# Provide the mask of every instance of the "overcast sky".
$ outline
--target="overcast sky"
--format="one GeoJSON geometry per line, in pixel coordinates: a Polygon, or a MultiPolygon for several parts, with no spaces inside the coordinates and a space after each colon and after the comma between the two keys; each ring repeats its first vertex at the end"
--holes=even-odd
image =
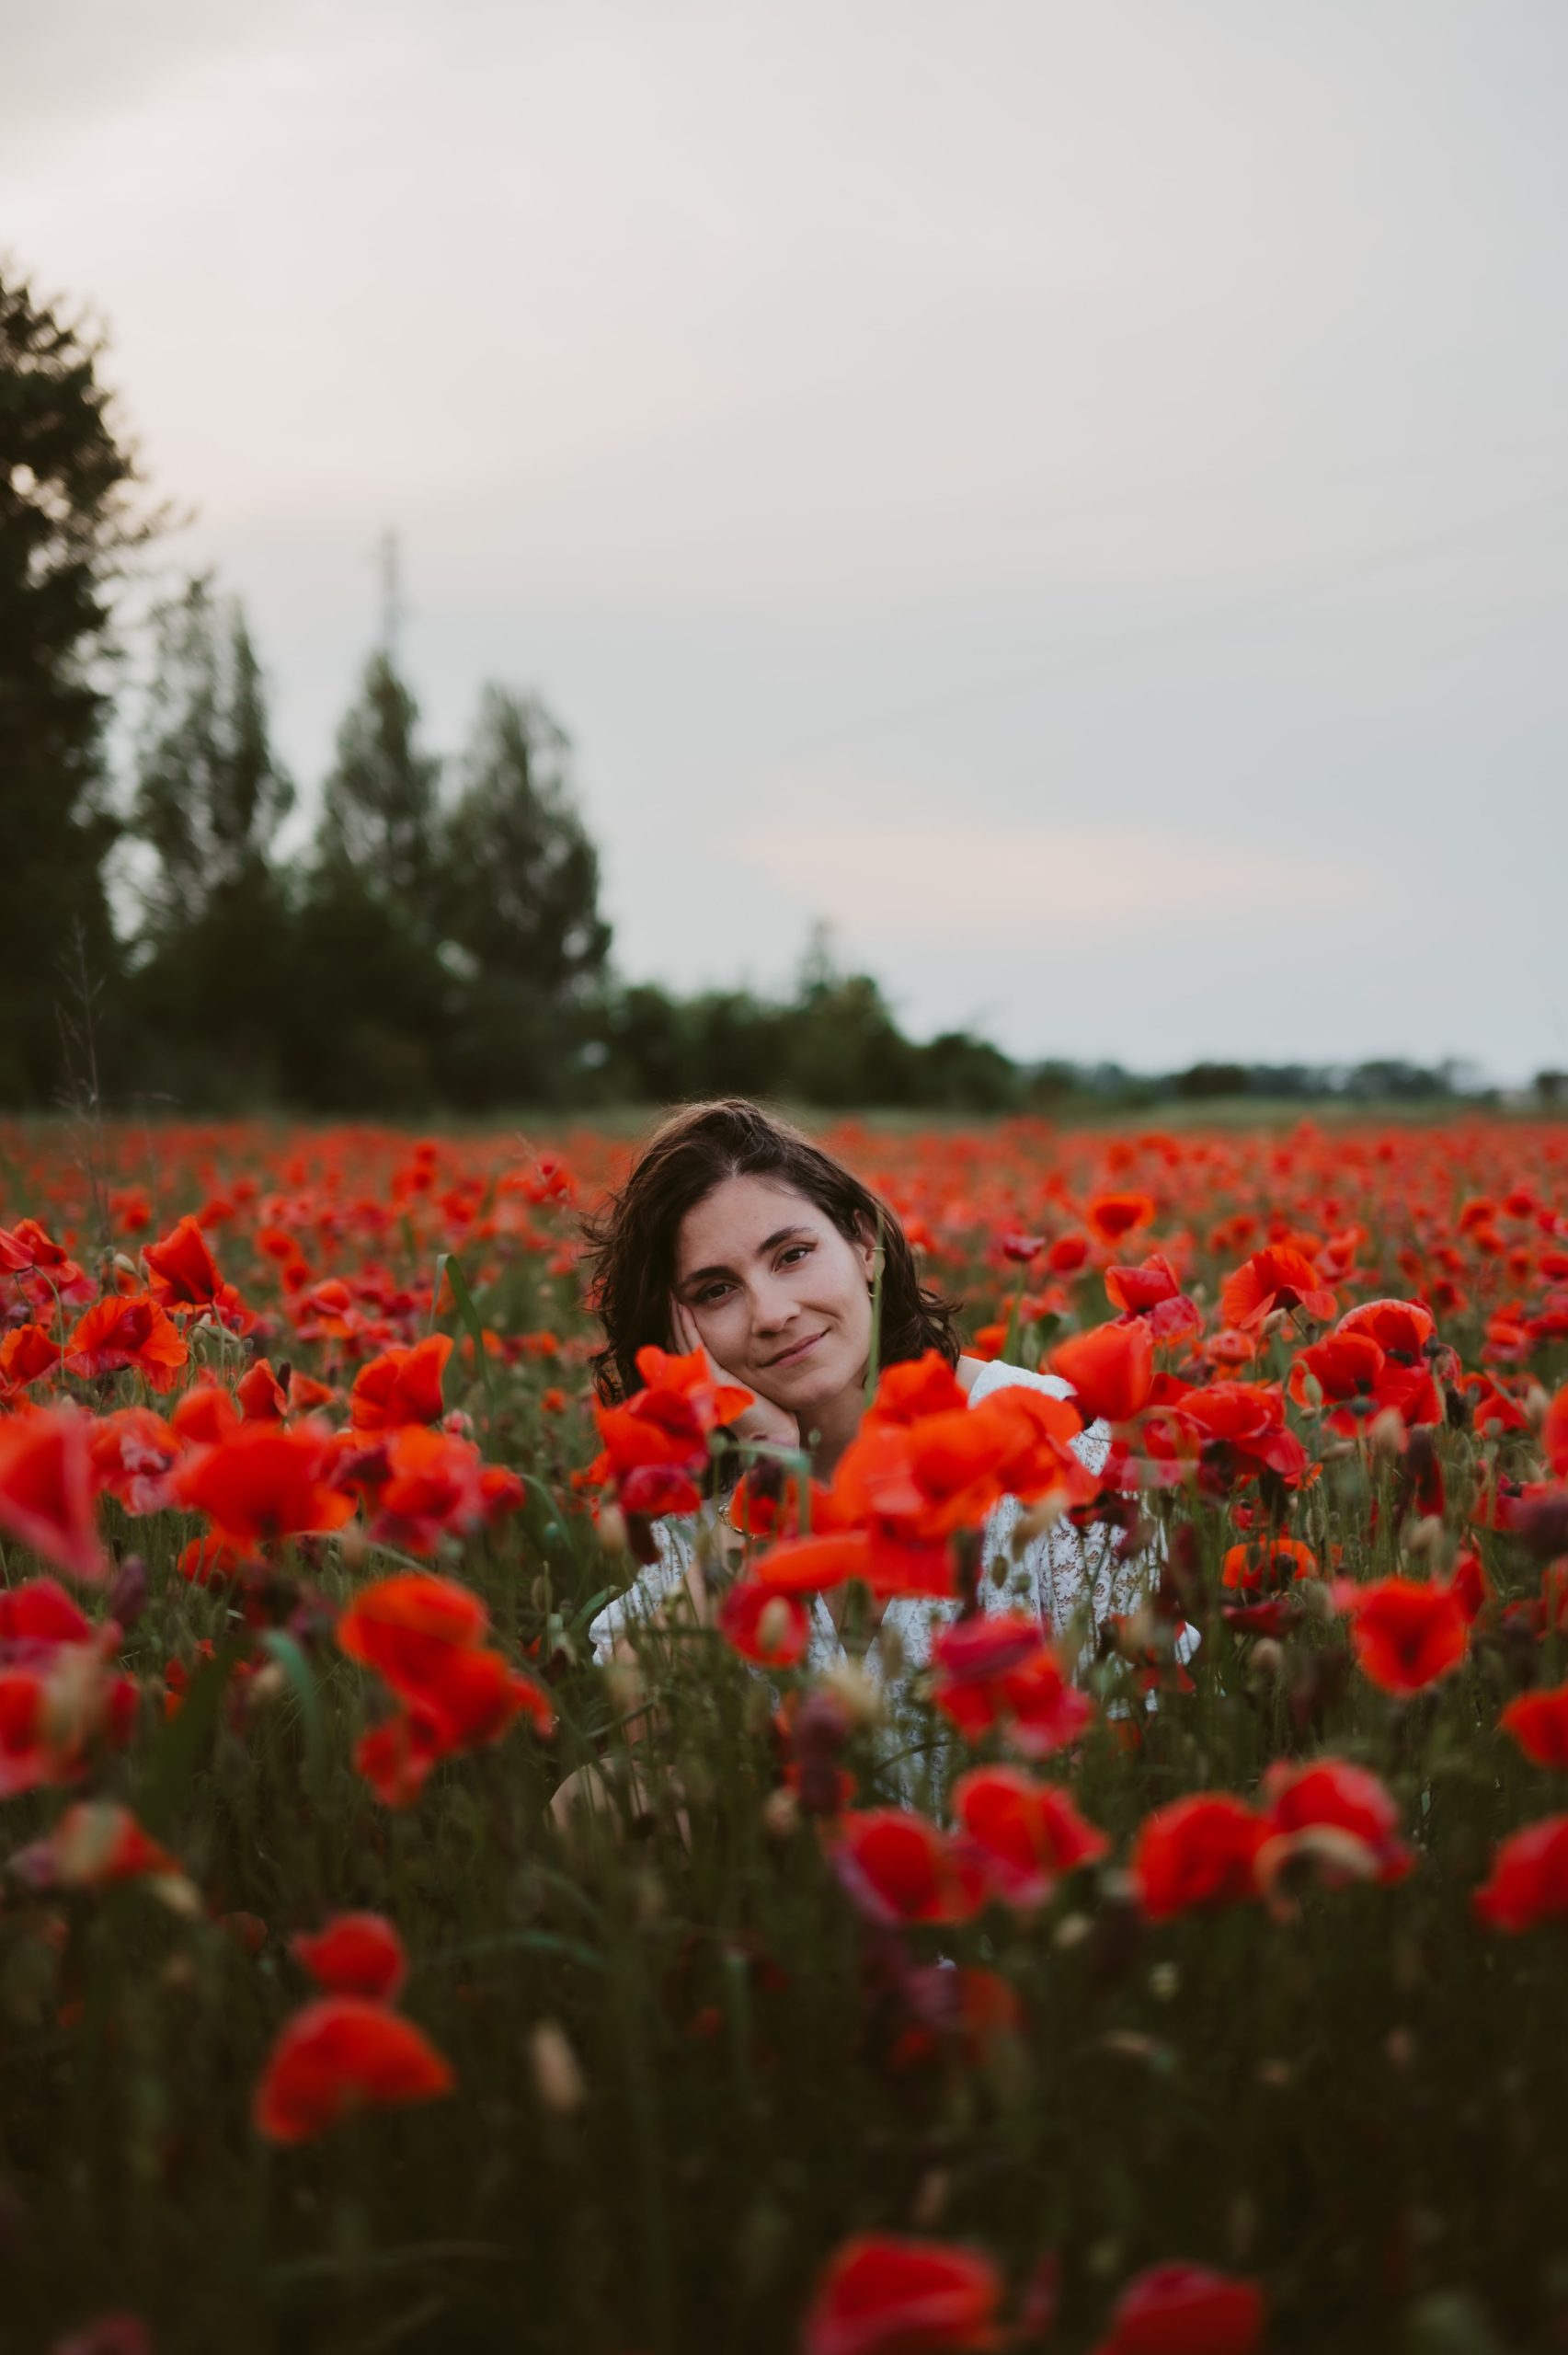
{"type": "Polygon", "coordinates": [[[538,690],[568,730],[626,975],[783,982],[819,914],[919,1034],[967,1022],[1018,1051],[1172,1066],[1203,1056],[1326,1060],[1459,1054],[1507,1077],[1568,1061],[1568,19],[1561,0],[0,0],[0,241],[40,284],[94,305],[155,487],[196,511],[169,560],[213,566],[250,611],[287,759],[312,790],[378,622],[377,540],[394,527],[404,553],[404,659],[438,746],[459,744],[486,677],[538,690]]]}

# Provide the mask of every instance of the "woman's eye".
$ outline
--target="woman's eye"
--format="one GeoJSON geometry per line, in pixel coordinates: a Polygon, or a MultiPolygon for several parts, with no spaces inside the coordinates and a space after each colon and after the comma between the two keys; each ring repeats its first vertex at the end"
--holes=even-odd
{"type": "Polygon", "coordinates": [[[711,1305],[728,1288],[723,1285],[715,1285],[706,1288],[696,1296],[694,1305],[703,1306],[711,1305]]]}
{"type": "Polygon", "coordinates": [[[789,1246],[781,1257],[781,1264],[786,1264],[795,1258],[808,1256],[813,1246],[789,1246]]]}

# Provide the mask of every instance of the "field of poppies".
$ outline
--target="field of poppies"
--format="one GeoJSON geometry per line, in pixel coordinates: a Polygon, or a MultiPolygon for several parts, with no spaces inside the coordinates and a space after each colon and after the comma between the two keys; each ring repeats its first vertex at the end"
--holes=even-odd
{"type": "Polygon", "coordinates": [[[0,2234],[6,2343],[68,2355],[509,2348],[610,2355],[872,2355],[1000,2347],[1164,2355],[1389,2346],[1462,2355],[1568,2345],[1568,1127],[1493,1122],[1253,1134],[831,1131],[826,1140],[897,1208],[933,1281],[965,1299],[974,1351],[1055,1366],[1078,1386],[1072,1405],[1006,1390],[967,1411],[937,1361],[890,1367],[830,1488],[790,1464],[754,1465],[727,1507],[747,1557],[705,1623],[678,1607],[627,1663],[595,1664],[586,1626],[653,1553],[652,1522],[723,1484],[726,1401],[697,1360],[651,1354],[625,1407],[595,1408],[576,1224],[624,1160],[616,1140],[186,1127],[0,1131],[0,2234]],[[1012,1492],[1034,1533],[1070,1514],[1146,1568],[1140,1607],[1049,1641],[1032,1618],[976,1608],[989,1508],[1012,1492]],[[910,1592],[961,1602],[892,1723],[868,1599],[910,1592]],[[845,1587],[848,1658],[825,1673],[804,1659],[812,1597],[845,1587]],[[1069,1442],[1103,1416],[1114,1445],[1091,1476],[1069,1442]]]}

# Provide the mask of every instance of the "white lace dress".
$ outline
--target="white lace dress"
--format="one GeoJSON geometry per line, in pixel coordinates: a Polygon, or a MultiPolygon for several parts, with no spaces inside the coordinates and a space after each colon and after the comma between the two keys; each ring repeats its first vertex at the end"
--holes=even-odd
{"type": "MultiPolygon", "coordinates": [[[[1029,1610],[1056,1637],[1085,1636],[1109,1614],[1135,1610],[1147,1581],[1147,1563],[1116,1561],[1113,1533],[1098,1526],[1082,1533],[1065,1519],[1013,1555],[1020,1502],[1011,1495],[1001,1499],[985,1522],[979,1597],[986,1611],[1029,1610]]],[[[616,1636],[629,1625],[649,1618],[684,1582],[692,1565],[697,1520],[693,1517],[666,1519],[654,1526],[660,1559],[642,1571],[633,1585],[599,1613],[589,1628],[597,1659],[608,1661],[616,1636]]],[[[910,1675],[928,1663],[933,1633],[955,1617],[956,1603],[921,1596],[899,1596],[890,1600],[863,1662],[870,1675],[885,1683],[889,1705],[903,1698],[910,1675]]],[[[1071,1385],[1056,1376],[995,1360],[981,1366],[967,1396],[971,1407],[1007,1384],[1025,1384],[1055,1396],[1070,1396],[1071,1385]]],[[[844,1648],[826,1603],[820,1596],[813,1603],[809,1666],[822,1669],[844,1658],[844,1648]]],[[[1099,1472],[1109,1448],[1110,1433],[1104,1423],[1094,1423],[1072,1442],[1075,1450],[1092,1471],[1099,1472]]]]}

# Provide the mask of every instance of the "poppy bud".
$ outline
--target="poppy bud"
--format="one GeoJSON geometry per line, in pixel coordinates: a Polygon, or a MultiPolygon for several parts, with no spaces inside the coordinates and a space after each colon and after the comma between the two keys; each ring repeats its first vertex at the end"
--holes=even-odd
{"type": "Polygon", "coordinates": [[[587,2088],[576,2053],[559,2023],[550,2018],[536,2023],[530,2035],[529,2049],[535,2090],[543,2107],[559,2117],[570,2116],[581,2108],[587,2097],[587,2088]]]}
{"type": "Polygon", "coordinates": [[[597,1527],[601,1545],[606,1553],[614,1556],[625,1553],[628,1545],[628,1534],[625,1517],[618,1506],[609,1502],[601,1507],[597,1517],[597,1527]]]}
{"type": "Polygon", "coordinates": [[[1551,1407],[1551,1400],[1545,1389],[1536,1381],[1529,1384],[1522,1401],[1522,1409],[1532,1430],[1539,1435],[1543,1428],[1551,1407]]]}
{"type": "Polygon", "coordinates": [[[108,1614],[125,1633],[136,1625],[143,1611],[148,1598],[148,1575],[145,1561],[139,1555],[128,1555],[120,1562],[108,1598],[108,1614]]]}
{"type": "Polygon", "coordinates": [[[1406,1427],[1398,1407],[1383,1408],[1374,1419],[1368,1429],[1368,1443],[1375,1453],[1390,1457],[1402,1454],[1407,1442],[1406,1427]]]}
{"type": "Polygon", "coordinates": [[[861,1665],[846,1659],[828,1670],[822,1679],[824,1687],[833,1694],[841,1706],[852,1729],[866,1729],[879,1722],[883,1714],[883,1702],[880,1689],[861,1665]]]}
{"type": "Polygon", "coordinates": [[[796,1793],[785,1785],[771,1792],[762,1806],[761,1820],[765,1835],[780,1846],[792,1838],[799,1826],[801,1810],[796,1793]]]}

